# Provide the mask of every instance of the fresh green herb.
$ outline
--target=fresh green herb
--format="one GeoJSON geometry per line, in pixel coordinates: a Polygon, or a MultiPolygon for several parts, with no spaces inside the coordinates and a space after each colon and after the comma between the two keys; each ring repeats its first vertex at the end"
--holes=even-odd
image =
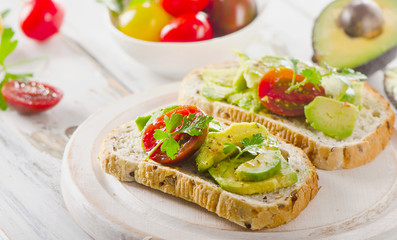
{"type": "Polygon", "coordinates": [[[10,11],[10,9],[7,9],[5,10],[0,13],[0,17],[3,19],[7,16],[10,11]]]}
{"type": "MultiPolygon", "coordinates": [[[[14,51],[18,43],[18,41],[13,39],[15,33],[14,32],[11,28],[4,28],[1,36],[0,49],[0,74],[4,74],[4,76],[1,82],[0,83],[0,89],[10,80],[12,80],[16,79],[22,81],[27,81],[27,77],[28,78],[33,76],[33,74],[29,73],[16,74],[8,72],[8,67],[9,69],[11,65],[6,65],[5,62],[6,58],[14,51]]],[[[6,110],[7,108],[7,104],[0,90],[0,108],[2,110],[6,110]]],[[[1,14],[1,15],[5,15],[8,13],[7,11],[1,14]]]]}
{"type": "Polygon", "coordinates": [[[225,148],[224,146],[223,153],[228,154],[234,151],[237,151],[238,153],[231,161],[230,165],[226,168],[222,175],[226,173],[228,170],[233,164],[241,155],[245,153],[249,153],[255,156],[262,153],[265,153],[266,149],[262,147],[267,145],[267,141],[265,141],[264,137],[262,134],[258,133],[259,134],[253,134],[252,138],[251,139],[247,138],[244,138],[241,142],[242,146],[243,144],[243,149],[238,146],[231,143],[224,143],[225,148]]]}
{"type": "Polygon", "coordinates": [[[347,68],[342,68],[340,69],[332,67],[326,63],[324,62],[319,63],[329,71],[329,72],[323,75],[323,77],[328,76],[332,76],[332,77],[340,80],[349,86],[351,86],[351,80],[363,80],[367,79],[367,76],[359,72],[354,71],[353,69],[347,68]]]}
{"type": "Polygon", "coordinates": [[[6,58],[16,47],[18,43],[18,41],[16,40],[12,40],[12,39],[14,35],[14,31],[10,28],[4,28],[1,36],[0,49],[0,65],[5,69],[4,62],[6,58]]]}
{"type": "Polygon", "coordinates": [[[298,70],[298,67],[297,66],[299,62],[300,61],[294,58],[291,58],[290,60],[293,66],[293,76],[291,84],[292,85],[296,84],[295,83],[296,74],[298,70]]]}
{"type": "Polygon", "coordinates": [[[103,4],[109,9],[114,12],[118,14],[122,12],[123,10],[123,1],[121,0],[97,0],[98,3],[102,3],[103,4]]]}
{"type": "Polygon", "coordinates": [[[159,130],[161,129],[156,129],[153,135],[154,138],[159,141],[155,147],[150,151],[147,158],[151,156],[156,149],[161,146],[161,151],[165,152],[170,159],[175,159],[176,156],[180,147],[179,143],[175,140],[172,136],[179,133],[185,133],[191,136],[197,136],[202,134],[204,129],[206,128],[213,119],[211,116],[205,115],[196,115],[191,113],[187,116],[183,116],[182,114],[172,114],[170,118],[167,116],[164,117],[165,127],[165,131],[159,130]]]}
{"type": "Polygon", "coordinates": [[[314,67],[307,69],[303,69],[300,74],[306,78],[302,81],[298,83],[291,84],[291,85],[286,91],[286,93],[290,93],[292,90],[297,89],[302,86],[308,83],[309,83],[313,84],[316,89],[319,90],[318,84],[319,86],[321,83],[322,76],[320,72],[314,67]]]}

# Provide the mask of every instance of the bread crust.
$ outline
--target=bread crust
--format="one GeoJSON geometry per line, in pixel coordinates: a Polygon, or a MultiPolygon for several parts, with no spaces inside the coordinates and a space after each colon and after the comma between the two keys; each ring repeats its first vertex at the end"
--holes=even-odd
{"type": "MultiPolygon", "coordinates": [[[[178,100],[179,104],[189,104],[198,106],[209,115],[227,122],[256,122],[265,126],[273,134],[303,150],[312,162],[318,168],[327,170],[344,169],[348,169],[360,166],[372,160],[385,148],[389,141],[394,130],[394,126],[395,116],[388,101],[384,98],[372,87],[368,84],[364,82],[364,94],[368,95],[376,99],[380,107],[386,111],[386,116],[376,129],[358,141],[351,143],[347,143],[342,146],[332,146],[324,144],[311,137],[293,129],[287,123],[261,115],[253,113],[239,107],[224,102],[210,101],[200,95],[200,86],[196,86],[197,91],[193,92],[188,90],[192,84],[197,84],[193,79],[197,79],[202,69],[197,69],[185,77],[182,82],[179,93],[178,100]]],[[[230,62],[220,63],[207,66],[204,68],[215,68],[238,65],[239,64],[231,60],[230,62]]],[[[275,117],[280,119],[280,116],[275,117]]]]}
{"type": "Polygon", "coordinates": [[[212,180],[207,176],[197,173],[195,162],[184,161],[184,165],[172,166],[162,165],[150,160],[145,161],[145,154],[136,144],[140,142],[136,137],[140,135],[133,122],[128,122],[111,131],[103,141],[98,157],[101,166],[104,171],[122,181],[135,181],[139,183],[197,204],[212,212],[245,228],[256,230],[264,228],[273,228],[286,223],[297,217],[300,213],[316,195],[319,189],[318,182],[318,176],[314,167],[303,151],[290,144],[279,142],[280,148],[289,153],[287,159],[292,159],[298,167],[298,183],[278,192],[260,195],[260,200],[252,198],[248,195],[240,195],[228,192],[222,189],[212,180]],[[125,152],[124,145],[131,146],[130,153],[125,152]],[[267,195],[272,201],[266,201],[267,195]]]}

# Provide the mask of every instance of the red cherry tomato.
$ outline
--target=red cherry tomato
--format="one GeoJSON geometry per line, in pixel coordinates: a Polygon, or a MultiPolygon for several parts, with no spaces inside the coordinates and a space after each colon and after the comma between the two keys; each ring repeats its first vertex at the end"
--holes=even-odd
{"type": "Polygon", "coordinates": [[[174,16],[178,16],[185,13],[192,13],[200,11],[204,9],[205,9],[209,2],[209,0],[160,0],[160,3],[164,9],[165,10],[170,14],[174,16]]]}
{"type": "MultiPolygon", "coordinates": [[[[319,86],[320,91],[315,88],[313,84],[307,83],[297,89],[293,90],[289,93],[285,92],[291,85],[294,72],[293,70],[286,68],[281,68],[279,69],[275,69],[268,72],[264,75],[259,84],[258,91],[259,98],[264,106],[271,111],[277,114],[285,116],[300,116],[304,115],[304,106],[311,102],[316,96],[324,96],[325,94],[323,87],[319,86]]],[[[296,74],[295,79],[296,82],[300,82],[304,80],[304,76],[296,74]]]]}
{"type": "Polygon", "coordinates": [[[64,93],[59,89],[44,83],[41,83],[34,81],[27,82],[27,83],[13,80],[3,85],[1,92],[8,105],[15,109],[21,113],[26,114],[30,114],[42,112],[51,108],[57,104],[61,99],[64,93]]]}
{"type": "Polygon", "coordinates": [[[189,42],[207,40],[213,38],[213,31],[206,14],[202,12],[192,13],[183,14],[175,18],[161,30],[160,38],[162,42],[189,42]]]}
{"type": "MultiPolygon", "coordinates": [[[[160,147],[151,154],[150,159],[162,164],[175,163],[186,159],[197,151],[204,142],[208,132],[208,128],[204,129],[202,134],[198,136],[191,136],[185,133],[181,133],[173,135],[174,139],[179,143],[181,147],[178,152],[176,158],[172,159],[166,155],[166,153],[161,151],[160,147]]],[[[168,113],[157,118],[153,123],[146,127],[142,136],[142,140],[145,151],[148,153],[157,145],[158,141],[153,136],[156,129],[165,130],[164,116],[166,115],[169,117],[173,114],[182,114],[183,116],[187,116],[192,113],[198,115],[202,115],[204,114],[201,110],[194,106],[189,106],[187,105],[176,108],[168,113]]]]}
{"type": "Polygon", "coordinates": [[[46,40],[55,34],[58,33],[63,21],[64,15],[64,11],[62,6],[58,3],[54,1],[50,0],[30,0],[24,4],[20,17],[20,26],[25,35],[33,39],[40,41],[44,41],[46,40]]]}

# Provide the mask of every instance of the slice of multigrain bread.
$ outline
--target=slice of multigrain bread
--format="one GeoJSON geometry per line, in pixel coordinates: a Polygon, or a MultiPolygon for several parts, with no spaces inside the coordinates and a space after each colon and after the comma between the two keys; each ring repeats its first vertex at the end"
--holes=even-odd
{"type": "MultiPolygon", "coordinates": [[[[179,104],[189,104],[198,106],[206,113],[226,122],[257,122],[266,126],[271,133],[288,142],[302,149],[308,156],[315,166],[321,169],[332,170],[337,169],[358,167],[374,159],[385,147],[389,141],[394,129],[394,124],[395,116],[389,104],[376,90],[366,83],[364,83],[363,98],[363,105],[352,135],[346,139],[338,140],[325,135],[321,132],[314,129],[306,123],[304,118],[289,118],[283,117],[273,114],[256,114],[225,102],[211,101],[201,95],[201,89],[203,82],[201,76],[202,69],[197,69],[185,77],[180,88],[178,100],[179,104]]],[[[239,62],[226,62],[208,66],[204,68],[220,68],[237,66],[239,62]]]]}
{"type": "Polygon", "coordinates": [[[103,170],[122,181],[134,181],[195,203],[216,214],[246,228],[254,230],[264,228],[272,228],[288,222],[297,217],[300,213],[316,195],[319,189],[318,184],[318,177],[314,167],[303,151],[289,144],[279,141],[280,147],[285,158],[296,171],[298,175],[298,182],[289,187],[265,194],[247,195],[239,195],[222,190],[212,179],[209,175],[198,173],[194,158],[175,165],[162,165],[150,160],[144,160],[147,156],[142,149],[140,139],[140,133],[132,120],[111,131],[103,141],[98,157],[103,170]]]}

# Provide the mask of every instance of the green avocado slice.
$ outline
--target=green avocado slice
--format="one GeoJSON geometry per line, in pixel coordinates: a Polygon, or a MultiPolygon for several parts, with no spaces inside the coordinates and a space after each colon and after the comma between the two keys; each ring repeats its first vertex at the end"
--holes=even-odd
{"type": "Polygon", "coordinates": [[[314,99],[311,103],[305,106],[304,111],[306,118],[310,124],[313,128],[326,134],[337,139],[341,139],[349,137],[352,133],[357,119],[359,114],[358,107],[352,104],[345,102],[341,102],[330,98],[319,96],[314,99]]]}
{"type": "Polygon", "coordinates": [[[254,159],[247,161],[239,166],[236,170],[236,175],[239,180],[246,181],[259,181],[267,179],[271,177],[280,170],[281,166],[281,161],[282,157],[280,151],[270,151],[270,150],[265,153],[257,155],[254,159]]]}
{"type": "Polygon", "coordinates": [[[235,169],[239,167],[239,163],[232,163],[228,160],[224,160],[208,170],[210,174],[219,185],[223,189],[230,192],[245,195],[249,195],[261,193],[271,192],[281,188],[287,187],[292,185],[296,183],[298,179],[297,173],[293,170],[291,166],[285,160],[281,160],[281,164],[280,170],[271,177],[267,179],[259,181],[253,182],[243,181],[238,178],[235,173],[235,169]]]}
{"type": "Polygon", "coordinates": [[[232,151],[226,155],[223,151],[224,147],[224,143],[231,143],[240,147],[242,147],[241,141],[245,138],[252,138],[253,134],[261,133],[263,137],[269,141],[269,148],[273,150],[278,150],[278,147],[276,147],[276,143],[271,143],[267,129],[262,125],[255,123],[237,123],[233,124],[223,132],[212,132],[208,133],[207,137],[204,143],[199,150],[196,158],[196,162],[198,167],[198,172],[205,172],[216,163],[221,161],[236,153],[232,151]]]}

